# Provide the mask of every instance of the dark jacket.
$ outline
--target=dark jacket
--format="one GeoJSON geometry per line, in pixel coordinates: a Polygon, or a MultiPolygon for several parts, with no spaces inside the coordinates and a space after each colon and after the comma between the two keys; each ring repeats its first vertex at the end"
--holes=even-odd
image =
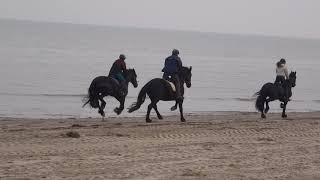
{"type": "Polygon", "coordinates": [[[181,57],[175,56],[177,55],[173,55],[168,57],[165,59],[165,64],[163,69],[161,70],[166,74],[175,74],[179,72],[181,70],[182,66],[182,62],[180,58],[181,57]]]}
{"type": "Polygon", "coordinates": [[[124,60],[119,59],[115,61],[112,66],[109,73],[109,76],[113,76],[118,74],[119,73],[123,73],[126,69],[127,71],[126,66],[126,64],[124,60]]]}

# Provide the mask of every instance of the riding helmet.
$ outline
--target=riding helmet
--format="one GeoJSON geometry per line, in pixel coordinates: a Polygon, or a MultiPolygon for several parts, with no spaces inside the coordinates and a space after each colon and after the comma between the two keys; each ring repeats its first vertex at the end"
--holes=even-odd
{"type": "Polygon", "coordinates": [[[286,64],[286,60],[283,58],[281,58],[280,61],[281,64],[286,64]]]}
{"type": "Polygon", "coordinates": [[[179,51],[177,49],[173,49],[172,54],[173,55],[179,55],[179,51]]]}
{"type": "Polygon", "coordinates": [[[120,54],[119,59],[124,60],[126,59],[126,56],[124,54],[120,54]]]}

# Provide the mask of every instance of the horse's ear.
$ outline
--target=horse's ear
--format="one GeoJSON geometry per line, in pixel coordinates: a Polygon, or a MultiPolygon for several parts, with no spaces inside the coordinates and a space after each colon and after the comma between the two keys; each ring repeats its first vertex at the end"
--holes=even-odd
{"type": "Polygon", "coordinates": [[[189,70],[191,73],[192,67],[192,66],[190,66],[189,70]]]}

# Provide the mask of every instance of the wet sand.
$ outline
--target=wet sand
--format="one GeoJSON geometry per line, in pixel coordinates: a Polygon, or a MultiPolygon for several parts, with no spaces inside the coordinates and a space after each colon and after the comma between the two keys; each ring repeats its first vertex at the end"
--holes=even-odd
{"type": "Polygon", "coordinates": [[[227,113],[210,113],[199,115],[186,114],[187,123],[179,123],[179,116],[169,116],[160,121],[153,117],[153,123],[147,124],[143,118],[108,118],[103,122],[99,119],[22,119],[0,118],[0,179],[31,179],[75,179],[79,180],[120,179],[172,180],[185,179],[287,179],[320,179],[320,112],[306,113],[288,113],[289,118],[285,119],[280,118],[280,114],[269,114],[267,119],[261,120],[258,113],[225,112],[227,113]],[[68,136],[67,132],[77,132],[81,137],[73,138],[68,136]]]}

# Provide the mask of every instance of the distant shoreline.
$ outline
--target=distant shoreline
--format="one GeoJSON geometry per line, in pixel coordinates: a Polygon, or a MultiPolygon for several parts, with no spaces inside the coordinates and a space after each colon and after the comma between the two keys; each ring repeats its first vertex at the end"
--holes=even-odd
{"type": "Polygon", "coordinates": [[[174,32],[187,33],[194,33],[205,34],[222,35],[235,36],[251,38],[257,38],[257,37],[274,39],[303,40],[319,41],[320,39],[320,38],[303,37],[295,36],[283,36],[275,35],[255,34],[227,33],[221,32],[201,31],[193,30],[171,29],[156,28],[148,27],[144,27],[122,26],[116,26],[100,24],[78,23],[65,22],[53,21],[33,20],[29,19],[24,19],[4,18],[0,18],[0,21],[27,23],[46,24],[68,25],[76,26],[91,27],[103,28],[122,29],[128,29],[140,31],[158,31],[171,33],[170,32],[176,33],[174,32]]]}

